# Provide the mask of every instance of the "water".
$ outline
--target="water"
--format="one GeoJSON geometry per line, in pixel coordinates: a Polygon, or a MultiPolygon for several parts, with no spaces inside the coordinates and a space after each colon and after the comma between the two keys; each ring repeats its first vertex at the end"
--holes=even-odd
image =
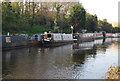
{"type": "Polygon", "coordinates": [[[112,65],[118,65],[118,45],[120,45],[120,43],[116,42],[119,40],[115,38],[114,39],[98,40],[97,40],[93,42],[88,42],[80,44],[71,44],[58,47],[47,48],[35,47],[26,48],[18,49],[13,50],[3,51],[3,78],[6,79],[103,79],[107,72],[109,67],[112,65]]]}

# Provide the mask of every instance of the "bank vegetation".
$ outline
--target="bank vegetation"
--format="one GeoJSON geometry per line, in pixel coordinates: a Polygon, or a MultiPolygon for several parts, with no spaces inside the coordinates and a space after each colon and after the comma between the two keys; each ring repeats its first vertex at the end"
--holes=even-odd
{"type": "Polygon", "coordinates": [[[107,76],[106,77],[107,81],[113,81],[118,80],[119,81],[120,77],[120,66],[113,66],[115,67],[111,66],[109,69],[108,73],[107,71],[107,76]]]}
{"type": "Polygon", "coordinates": [[[73,29],[74,33],[77,32],[81,32],[82,29],[86,29],[88,33],[89,32],[99,31],[114,32],[120,32],[120,28],[119,27],[115,28],[113,28],[111,24],[108,23],[107,19],[101,20],[99,20],[96,14],[92,14],[88,13],[82,5],[81,3],[77,2],[40,2],[32,2],[26,1],[24,2],[4,2],[0,3],[2,4],[2,33],[5,34],[8,32],[13,33],[25,33],[29,34],[40,33],[48,32],[49,31],[54,32],[71,33],[72,29],[71,30],[71,26],[75,27],[73,29]]]}

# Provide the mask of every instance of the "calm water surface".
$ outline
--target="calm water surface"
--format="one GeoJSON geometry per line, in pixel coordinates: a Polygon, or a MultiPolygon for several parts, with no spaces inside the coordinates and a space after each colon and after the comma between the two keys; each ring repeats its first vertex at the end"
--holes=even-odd
{"type": "Polygon", "coordinates": [[[97,40],[93,42],[89,42],[78,44],[76,43],[62,46],[58,47],[46,48],[37,47],[33,47],[18,49],[13,50],[3,51],[3,78],[8,79],[103,79],[107,72],[109,67],[112,65],[118,65],[118,45],[120,45],[117,41],[119,41],[120,39],[119,39],[113,38],[115,39],[97,40]]]}

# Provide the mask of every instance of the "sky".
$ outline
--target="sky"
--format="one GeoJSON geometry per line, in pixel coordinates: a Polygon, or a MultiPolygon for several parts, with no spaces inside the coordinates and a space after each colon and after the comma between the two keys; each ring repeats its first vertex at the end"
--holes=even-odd
{"type": "Polygon", "coordinates": [[[107,19],[109,23],[110,22],[118,22],[118,3],[120,0],[79,0],[80,4],[81,2],[82,4],[87,11],[88,13],[92,14],[96,14],[98,17],[98,19],[107,19]]]}

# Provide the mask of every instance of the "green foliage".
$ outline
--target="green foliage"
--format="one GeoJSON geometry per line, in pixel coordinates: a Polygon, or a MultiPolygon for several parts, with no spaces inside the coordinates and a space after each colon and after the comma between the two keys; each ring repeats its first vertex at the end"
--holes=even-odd
{"type": "Polygon", "coordinates": [[[59,32],[59,28],[60,30],[59,26],[60,16],[60,9],[62,6],[63,5],[55,4],[54,6],[56,10],[56,16],[54,22],[55,26],[54,24],[54,30],[55,32],[59,32]]]}
{"type": "MultiPolygon", "coordinates": [[[[24,31],[18,31],[20,32],[16,31],[9,31],[9,33],[14,34],[15,33],[20,34],[24,33],[29,34],[34,34],[47,32],[52,31],[52,29],[38,26],[32,26],[31,28],[27,27],[25,27],[24,31]]],[[[3,34],[7,34],[8,31],[2,31],[3,34]]]]}
{"type": "Polygon", "coordinates": [[[18,20],[19,18],[15,12],[12,11],[14,10],[10,9],[12,8],[8,6],[11,6],[9,2],[9,4],[4,3],[2,7],[2,20],[5,22],[2,23],[3,29],[4,30],[8,30],[9,31],[13,30],[17,30],[18,26],[17,23],[18,25],[18,20]],[[6,5],[5,6],[5,4],[6,4],[6,5]]]}
{"type": "Polygon", "coordinates": [[[42,33],[50,31],[53,31],[49,28],[48,28],[37,26],[32,26],[30,32],[33,33],[42,33]]]}
{"type": "Polygon", "coordinates": [[[42,33],[49,30],[53,32],[57,30],[58,31],[64,33],[71,33],[72,31],[70,27],[72,26],[70,25],[74,26],[74,32],[81,32],[82,29],[87,29],[87,32],[93,32],[97,30],[98,31],[104,31],[102,30],[109,32],[120,32],[120,28],[113,28],[111,24],[109,24],[105,18],[102,22],[102,20],[97,21],[97,15],[92,15],[87,13],[83,6],[81,4],[77,4],[67,9],[70,10],[70,15],[66,14],[63,12],[60,11],[63,10],[62,7],[66,7],[62,5],[57,3],[53,6],[53,11],[49,11],[49,8],[46,7],[42,9],[42,6],[41,8],[37,5],[40,5],[40,2],[39,4],[34,2],[35,3],[31,3],[13,2],[2,2],[2,30],[3,28],[2,33],[5,34],[8,32],[13,33],[42,33]]]}
{"type": "Polygon", "coordinates": [[[120,27],[114,27],[112,31],[112,32],[117,33],[119,33],[120,31],[120,27]]]}
{"type": "Polygon", "coordinates": [[[85,21],[86,17],[85,19],[86,12],[84,8],[81,4],[76,4],[78,5],[74,5],[70,10],[70,18],[71,22],[70,22],[74,27],[74,32],[80,32],[81,29],[85,28],[85,21]]]}
{"type": "Polygon", "coordinates": [[[2,22],[2,28],[3,26],[2,30],[3,29],[2,33],[5,34],[8,32],[13,33],[43,33],[43,32],[51,30],[52,29],[44,27],[46,21],[45,17],[42,17],[36,14],[34,18],[36,19],[33,19],[31,13],[25,13],[24,11],[24,13],[19,9],[21,9],[21,5],[20,7],[19,2],[12,2],[14,3],[8,2],[3,2],[2,5],[2,20],[5,22],[2,22]],[[33,26],[34,25],[36,26],[33,26]]]}
{"type": "Polygon", "coordinates": [[[98,15],[92,15],[88,13],[86,15],[86,22],[85,26],[88,32],[89,31],[94,32],[97,28],[98,23],[97,16],[98,15]]]}
{"type": "Polygon", "coordinates": [[[112,32],[113,26],[112,28],[112,24],[108,23],[107,20],[108,19],[103,19],[105,20],[99,20],[98,23],[98,30],[109,32],[112,32]]]}

